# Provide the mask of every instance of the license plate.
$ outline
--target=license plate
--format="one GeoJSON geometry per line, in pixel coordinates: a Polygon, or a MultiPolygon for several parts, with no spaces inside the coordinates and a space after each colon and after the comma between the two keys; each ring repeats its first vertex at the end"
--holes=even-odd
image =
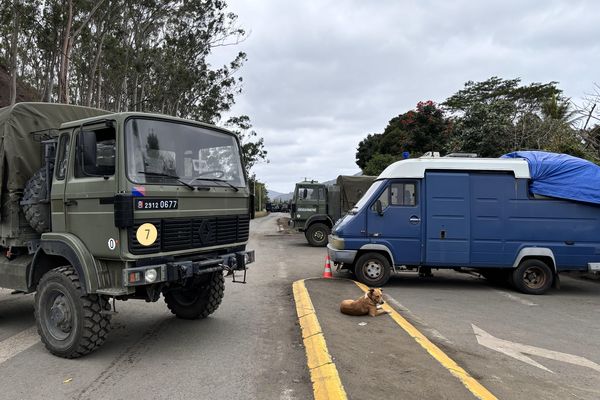
{"type": "Polygon", "coordinates": [[[136,210],[157,210],[174,209],[178,209],[178,199],[136,199],[134,201],[136,210]]]}

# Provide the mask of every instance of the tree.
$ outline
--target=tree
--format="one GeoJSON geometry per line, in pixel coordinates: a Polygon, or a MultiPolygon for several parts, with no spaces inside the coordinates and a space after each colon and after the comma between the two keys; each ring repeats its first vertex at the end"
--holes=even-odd
{"type": "Polygon", "coordinates": [[[445,117],[443,111],[432,101],[418,102],[415,109],[399,115],[391,119],[382,134],[371,134],[357,145],[356,163],[365,173],[374,174],[379,171],[384,164],[400,159],[406,151],[412,156],[419,156],[429,151],[439,151],[445,148],[450,137],[452,126],[445,117]]]}
{"type": "Polygon", "coordinates": [[[377,176],[386,168],[391,164],[399,159],[398,157],[388,154],[383,154],[377,153],[367,162],[365,168],[363,168],[363,173],[366,175],[377,176]]]}
{"type": "Polygon", "coordinates": [[[556,82],[543,83],[533,83],[529,85],[521,86],[519,78],[513,79],[502,79],[495,76],[485,81],[479,82],[468,81],[462,89],[447,99],[442,105],[445,109],[454,114],[452,119],[454,123],[454,136],[448,147],[448,151],[456,151],[475,152],[482,156],[495,157],[507,152],[518,149],[529,148],[539,142],[539,131],[534,129],[538,124],[544,109],[548,110],[547,106],[552,99],[561,99],[561,90],[556,86],[556,82]]]}
{"type": "Polygon", "coordinates": [[[248,175],[251,168],[259,161],[267,161],[267,152],[264,148],[264,142],[263,137],[259,138],[257,132],[251,129],[252,127],[249,116],[244,115],[242,116],[229,118],[226,124],[238,137],[240,139],[242,156],[247,175],[248,175]]]}

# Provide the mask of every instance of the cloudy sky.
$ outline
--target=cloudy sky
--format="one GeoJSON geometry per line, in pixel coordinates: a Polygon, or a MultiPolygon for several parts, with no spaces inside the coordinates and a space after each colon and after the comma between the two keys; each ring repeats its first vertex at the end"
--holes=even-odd
{"type": "Polygon", "coordinates": [[[215,63],[224,62],[239,50],[247,52],[248,60],[240,72],[244,80],[244,92],[237,99],[232,115],[248,114],[251,118],[255,129],[264,139],[269,161],[252,168],[259,180],[266,182],[269,189],[284,192],[292,191],[295,183],[305,177],[321,181],[359,172],[355,159],[357,145],[368,133],[380,133],[392,117],[414,108],[419,100],[441,102],[460,89],[467,80],[481,81],[493,76],[508,78],[520,77],[524,83],[557,81],[566,95],[577,102],[587,93],[592,92],[594,83],[599,83],[600,47],[600,1],[528,1],[504,0],[500,1],[456,0],[452,1],[354,0],[337,1],[317,0],[290,1],[278,0],[228,0],[229,10],[239,15],[239,23],[248,33],[247,39],[238,46],[216,49],[215,63]]]}

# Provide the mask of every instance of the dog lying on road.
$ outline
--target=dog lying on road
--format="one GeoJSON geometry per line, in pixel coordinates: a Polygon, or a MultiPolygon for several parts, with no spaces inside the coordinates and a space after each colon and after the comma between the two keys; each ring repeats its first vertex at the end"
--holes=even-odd
{"type": "Polygon", "coordinates": [[[340,305],[340,311],[344,314],[356,316],[366,315],[375,316],[389,313],[377,307],[384,303],[382,291],[381,289],[371,288],[365,295],[356,300],[343,300],[340,305]]]}

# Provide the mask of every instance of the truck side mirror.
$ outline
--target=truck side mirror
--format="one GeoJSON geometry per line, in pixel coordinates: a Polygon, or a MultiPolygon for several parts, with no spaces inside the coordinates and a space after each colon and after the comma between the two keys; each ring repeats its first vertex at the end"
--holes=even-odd
{"type": "Polygon", "coordinates": [[[376,200],[375,205],[376,213],[377,211],[378,215],[383,216],[383,213],[381,200],[377,199],[379,200],[376,200]]]}
{"type": "Polygon", "coordinates": [[[308,193],[306,188],[304,188],[302,194],[302,198],[305,199],[307,198],[308,193]]]}
{"type": "Polygon", "coordinates": [[[96,166],[97,154],[97,149],[96,136],[94,131],[81,131],[79,134],[79,148],[80,158],[79,160],[81,169],[85,174],[94,176],[98,174],[94,167],[96,166]]]}

